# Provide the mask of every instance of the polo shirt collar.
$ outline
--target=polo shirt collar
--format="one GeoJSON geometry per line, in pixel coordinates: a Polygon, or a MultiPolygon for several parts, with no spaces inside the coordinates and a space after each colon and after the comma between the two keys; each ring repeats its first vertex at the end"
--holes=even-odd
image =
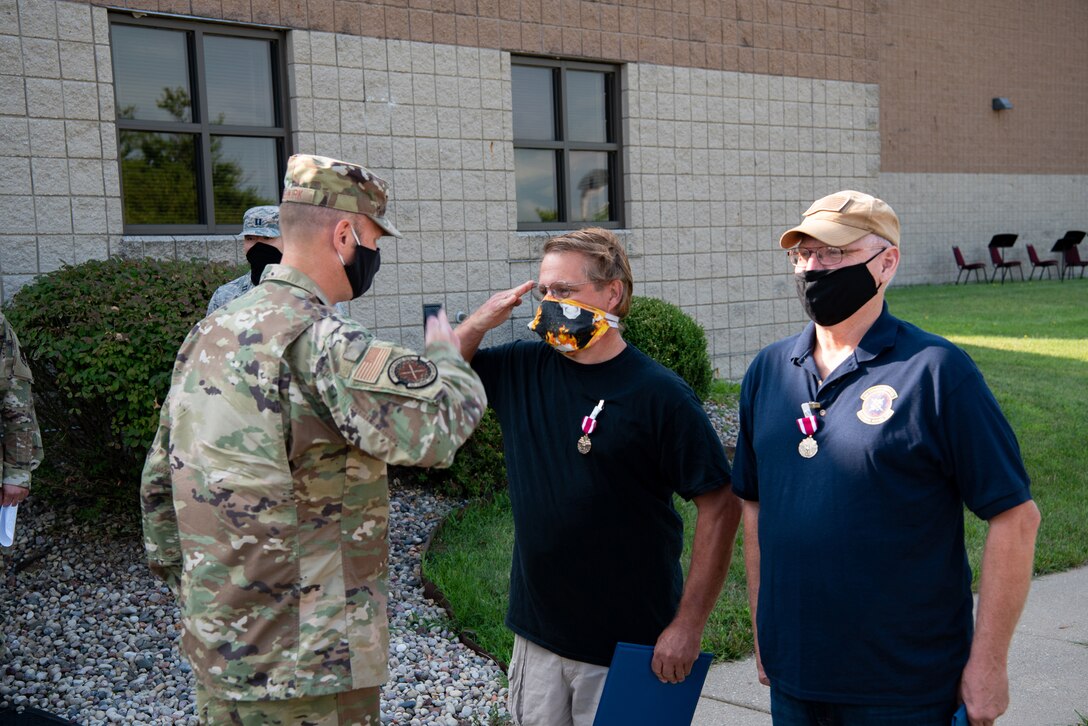
{"type": "MultiPolygon", "coordinates": [[[[890,315],[886,300],[883,304],[881,314],[865,334],[853,354],[856,362],[861,363],[874,359],[881,353],[894,345],[898,328],[896,319],[890,315]]],[[[809,322],[797,339],[790,353],[790,359],[794,365],[801,367],[811,358],[815,345],[815,323],[809,322]]]]}

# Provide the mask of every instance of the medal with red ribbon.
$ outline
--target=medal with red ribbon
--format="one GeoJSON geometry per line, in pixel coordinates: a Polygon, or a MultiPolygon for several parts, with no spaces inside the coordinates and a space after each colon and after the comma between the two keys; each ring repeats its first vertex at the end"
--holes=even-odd
{"type": "Polygon", "coordinates": [[[818,421],[812,409],[819,409],[820,405],[816,402],[806,402],[801,405],[803,417],[796,419],[798,425],[801,431],[806,437],[798,444],[798,451],[801,456],[805,458],[812,458],[818,451],[818,446],[813,436],[818,427],[818,421]]]}
{"type": "Polygon", "coordinates": [[[600,400],[588,416],[583,417],[582,428],[583,435],[578,439],[577,446],[578,451],[582,454],[586,454],[590,451],[592,444],[589,436],[595,429],[597,425],[596,419],[603,409],[604,404],[604,400],[600,400]]]}

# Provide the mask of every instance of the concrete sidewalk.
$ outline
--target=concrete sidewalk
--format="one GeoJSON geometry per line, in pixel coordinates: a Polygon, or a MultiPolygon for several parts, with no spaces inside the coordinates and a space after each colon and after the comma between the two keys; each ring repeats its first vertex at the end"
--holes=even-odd
{"type": "MultiPolygon", "coordinates": [[[[1077,711],[1088,717],[1088,571],[1088,567],[1033,580],[1029,597],[1011,646],[1009,668],[1011,704],[1007,713],[997,721],[1000,726],[1072,726],[1081,724],[1077,711]]],[[[714,665],[708,675],[693,722],[693,726],[771,726],[769,691],[757,682],[754,658],[743,661],[714,665]]]]}

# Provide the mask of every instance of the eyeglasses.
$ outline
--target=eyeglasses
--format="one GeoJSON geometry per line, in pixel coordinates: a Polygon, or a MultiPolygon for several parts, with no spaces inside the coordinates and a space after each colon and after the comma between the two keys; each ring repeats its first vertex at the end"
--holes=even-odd
{"type": "Polygon", "coordinates": [[[879,247],[872,246],[848,249],[826,246],[815,248],[807,248],[795,247],[786,251],[790,263],[794,266],[805,265],[814,255],[820,264],[826,267],[833,267],[841,263],[845,255],[855,252],[878,249],[882,251],[889,248],[885,246],[879,247]]]}
{"type": "Polygon", "coordinates": [[[578,283],[570,283],[558,281],[549,286],[541,284],[533,288],[533,296],[538,300],[543,300],[543,298],[549,295],[554,298],[560,300],[568,298],[576,288],[592,283],[594,281],[586,281],[578,283]]]}

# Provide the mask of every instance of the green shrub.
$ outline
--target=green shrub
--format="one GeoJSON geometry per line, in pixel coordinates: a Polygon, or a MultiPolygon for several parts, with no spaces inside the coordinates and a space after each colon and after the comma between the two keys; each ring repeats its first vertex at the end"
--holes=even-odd
{"type": "Polygon", "coordinates": [[[506,487],[506,476],[501,429],[493,410],[488,407],[480,424],[467,443],[459,450],[453,463],[449,469],[426,469],[410,467],[390,467],[389,481],[405,484],[416,484],[431,487],[452,496],[471,498],[487,496],[506,487]]]}
{"type": "Polygon", "coordinates": [[[73,485],[52,493],[65,498],[92,501],[104,493],[130,497],[137,490],[141,468],[157,425],[160,404],[165,398],[176,353],[188,330],[204,315],[209,297],[219,285],[238,274],[238,269],[217,263],[114,258],[65,267],[39,277],[18,292],[4,311],[17,333],[34,375],[37,412],[44,440],[46,468],[56,478],[38,477],[47,491],[69,481],[73,485]]]}
{"type": "Polygon", "coordinates": [[[623,322],[625,340],[658,362],[675,372],[690,385],[700,400],[706,400],[714,377],[707,349],[707,341],[702,327],[678,307],[662,300],[635,296],[632,301],[630,312],[623,322]]]}

